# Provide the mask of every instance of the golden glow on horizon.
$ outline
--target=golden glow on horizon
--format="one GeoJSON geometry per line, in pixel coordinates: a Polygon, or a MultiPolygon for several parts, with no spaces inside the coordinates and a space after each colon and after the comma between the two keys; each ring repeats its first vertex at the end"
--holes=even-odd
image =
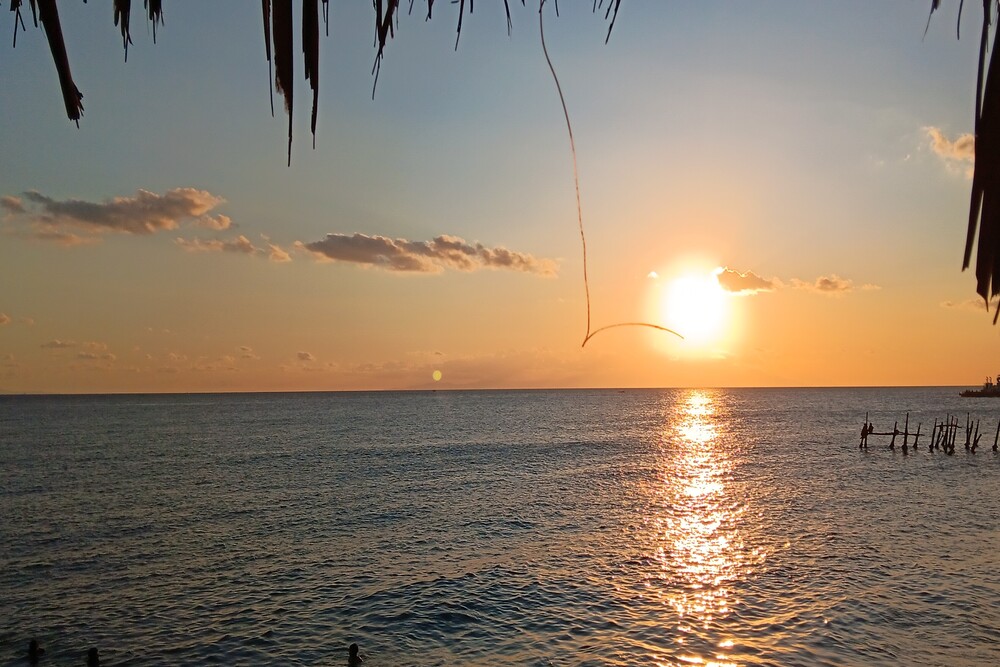
{"type": "Polygon", "coordinates": [[[434,370],[432,374],[432,378],[435,382],[439,382],[441,380],[443,376],[441,371],[439,370],[434,370]]]}

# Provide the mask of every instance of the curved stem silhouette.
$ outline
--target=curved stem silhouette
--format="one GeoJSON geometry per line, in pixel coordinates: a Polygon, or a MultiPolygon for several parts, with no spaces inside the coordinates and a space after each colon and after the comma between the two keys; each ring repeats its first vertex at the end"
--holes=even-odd
{"type": "Polygon", "coordinates": [[[577,159],[574,136],[568,110],[558,77],[547,49],[544,32],[543,11],[546,0],[539,0],[539,24],[541,43],[546,62],[555,84],[560,100],[568,132],[572,157],[578,224],[582,247],[583,275],[586,301],[587,319],[586,332],[581,347],[585,347],[588,341],[601,331],[617,327],[633,326],[646,327],[672,334],[682,339],[685,338],[681,334],[671,329],[658,325],[642,322],[626,322],[607,325],[591,331],[591,308],[587,262],[587,246],[582,217],[582,210],[577,159]]]}

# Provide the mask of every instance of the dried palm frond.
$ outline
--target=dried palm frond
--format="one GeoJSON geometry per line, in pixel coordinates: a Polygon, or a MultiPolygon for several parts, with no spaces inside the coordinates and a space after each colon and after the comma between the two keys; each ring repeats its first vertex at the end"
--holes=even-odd
{"type": "MultiPolygon", "coordinates": [[[[991,299],[1000,293],[1000,68],[994,33],[993,50],[987,66],[987,58],[990,48],[990,30],[993,23],[995,0],[983,0],[983,13],[974,110],[975,156],[966,241],[962,269],[968,269],[971,263],[973,247],[977,247],[976,262],[977,293],[982,297],[987,308],[991,299]]],[[[939,8],[939,0],[932,0],[931,15],[939,8]]],[[[992,320],[996,324],[1000,315],[999,304],[992,320]]],[[[963,4],[959,6],[959,21],[963,4]]]]}
{"type": "Polygon", "coordinates": [[[130,18],[131,0],[114,0],[114,25],[120,27],[126,63],[127,62],[128,52],[128,47],[132,42],[130,32],[130,18]]]}
{"type": "Polygon", "coordinates": [[[272,34],[274,47],[275,77],[275,84],[278,92],[283,94],[286,112],[288,116],[288,162],[290,166],[292,137],[293,87],[293,35],[292,0],[274,0],[272,18],[272,34]]]}
{"type": "Polygon", "coordinates": [[[164,25],[164,22],[162,6],[162,0],[144,0],[144,5],[147,11],[147,18],[152,24],[152,32],[154,45],[156,41],[156,32],[157,24],[164,25]]]}
{"type": "MultiPolygon", "coordinates": [[[[283,97],[289,119],[288,136],[288,164],[291,157],[293,97],[293,47],[292,22],[293,0],[261,0],[266,54],[268,64],[269,95],[272,117],[274,113],[273,95],[275,85],[283,97]],[[274,74],[272,79],[272,54],[274,74]]],[[[28,0],[36,27],[41,23],[44,27],[59,77],[68,117],[77,124],[82,114],[82,96],[72,78],[55,0],[28,0]]],[[[305,63],[304,74],[313,94],[311,125],[314,148],[318,110],[319,66],[318,1],[322,2],[322,15],[326,30],[329,35],[329,0],[302,0],[302,47],[305,63]]],[[[387,42],[394,37],[398,19],[400,0],[372,0],[375,17],[375,33],[376,55],[372,71],[374,76],[373,94],[387,42]]],[[[132,0],[113,0],[114,24],[120,31],[126,61],[132,40],[130,28],[132,0]]],[[[157,27],[164,24],[163,0],[144,0],[145,16],[151,24],[154,44],[157,36],[157,27]]],[[[471,16],[474,9],[474,0],[453,0],[458,8],[455,48],[457,49],[462,30],[466,7],[471,16]]],[[[10,9],[14,14],[14,45],[16,45],[18,27],[25,29],[21,10],[24,0],[11,0],[10,9]]],[[[609,0],[604,19],[610,19],[609,37],[622,0],[609,0]]],[[[513,30],[509,0],[503,0],[508,34],[513,30]]],[[[426,0],[427,20],[431,19],[435,0],[426,0]]],[[[604,0],[594,0],[594,11],[604,7],[604,0]]],[[[411,12],[414,0],[410,0],[411,12]]]]}
{"type": "Polygon", "coordinates": [[[313,139],[313,147],[315,150],[315,133],[316,129],[319,81],[318,77],[319,61],[319,13],[318,0],[302,0],[302,45],[304,56],[304,75],[312,90],[311,130],[313,139]]]}
{"type": "Polygon", "coordinates": [[[271,35],[270,0],[262,0],[263,25],[264,31],[266,58],[268,62],[268,72],[269,94],[271,113],[274,117],[272,70],[271,35]]]}
{"type": "MultiPolygon", "coordinates": [[[[13,47],[16,48],[18,27],[19,23],[22,31],[26,30],[22,15],[20,9],[22,4],[22,0],[12,0],[11,2],[10,11],[15,13],[13,39],[13,47]]],[[[38,21],[36,7],[34,0],[30,4],[32,10],[33,20],[35,27],[38,28],[38,21]]]]}
{"type": "MultiPolygon", "coordinates": [[[[605,14],[606,21],[610,15],[610,20],[605,42],[607,44],[610,38],[618,13],[621,4],[621,0],[609,0],[607,10],[605,14]]],[[[604,0],[601,0],[599,7],[603,6],[604,0]]]]}
{"type": "Polygon", "coordinates": [[[37,1],[38,18],[42,25],[46,35],[57,71],[64,102],[68,117],[79,125],[79,120],[83,113],[82,94],[77,87],[72,76],[55,0],[30,0],[33,10],[37,1]]]}

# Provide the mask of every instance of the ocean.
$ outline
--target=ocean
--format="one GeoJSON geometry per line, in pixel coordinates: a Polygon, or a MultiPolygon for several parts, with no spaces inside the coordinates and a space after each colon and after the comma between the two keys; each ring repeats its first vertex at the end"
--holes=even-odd
{"type": "Polygon", "coordinates": [[[356,641],[368,667],[440,665],[619,666],[632,665],[997,665],[1000,659],[1000,457],[991,450],[1000,414],[1000,400],[959,398],[956,388],[690,389],[0,397],[0,665],[22,665],[32,637],[46,649],[41,665],[82,665],[89,647],[98,647],[102,665],[347,665],[347,645],[356,641]],[[977,453],[965,451],[963,431],[954,456],[927,450],[933,419],[968,415],[984,434],[977,453]],[[917,450],[888,449],[888,437],[871,436],[867,452],[857,448],[866,411],[878,432],[922,424],[917,450]]]}

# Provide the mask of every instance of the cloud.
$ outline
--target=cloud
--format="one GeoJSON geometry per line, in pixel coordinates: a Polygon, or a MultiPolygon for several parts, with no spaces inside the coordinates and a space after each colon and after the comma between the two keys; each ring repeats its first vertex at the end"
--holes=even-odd
{"type": "Polygon", "coordinates": [[[196,219],[193,223],[197,226],[217,231],[229,229],[235,225],[228,216],[220,214],[215,216],[207,215],[202,216],[196,219]]]}
{"type": "Polygon", "coordinates": [[[877,285],[867,283],[857,288],[852,280],[843,278],[836,274],[821,276],[812,281],[806,281],[794,277],[787,284],[778,278],[765,279],[752,271],[740,272],[727,267],[717,273],[717,277],[720,287],[733,295],[746,296],[785,288],[789,285],[795,288],[831,295],[840,295],[859,290],[869,291],[882,289],[877,285]]]}
{"type": "Polygon", "coordinates": [[[223,371],[230,372],[239,371],[235,364],[235,358],[230,355],[224,355],[215,360],[204,356],[199,357],[191,367],[190,370],[197,372],[216,372],[223,371]]]}
{"type": "Polygon", "coordinates": [[[202,239],[198,238],[186,239],[179,236],[175,241],[184,251],[199,253],[228,252],[260,257],[264,257],[274,262],[286,262],[291,261],[291,256],[278,245],[268,242],[268,249],[257,247],[246,236],[240,235],[234,239],[227,240],[219,239],[202,239]]]}
{"type": "MultiPolygon", "coordinates": [[[[852,280],[842,278],[836,274],[832,274],[829,276],[821,276],[811,283],[796,279],[791,280],[794,287],[801,289],[805,289],[827,294],[843,294],[856,290],[852,280]]],[[[878,287],[873,285],[865,285],[863,289],[878,289],[878,287]]]]}
{"type": "Polygon", "coordinates": [[[87,360],[102,360],[114,362],[117,356],[109,352],[100,353],[96,352],[82,351],[76,355],[76,359],[87,360]]]}
{"type": "Polygon", "coordinates": [[[189,252],[229,252],[254,255],[263,252],[254,246],[251,241],[241,234],[236,239],[226,240],[212,239],[208,240],[195,238],[188,240],[180,237],[176,239],[176,243],[185,250],[189,252]]]}
{"type": "Polygon", "coordinates": [[[64,341],[57,339],[53,339],[40,345],[41,348],[48,349],[62,349],[74,347],[78,344],[73,341],[64,341]]]}
{"type": "Polygon", "coordinates": [[[555,276],[557,268],[556,262],[500,247],[490,248],[478,243],[469,243],[458,237],[443,235],[428,241],[412,241],[356,233],[352,235],[329,233],[323,240],[296,244],[322,260],[350,262],[398,272],[439,273],[447,269],[463,271],[472,271],[485,268],[514,270],[545,276],[555,276]]]}
{"type": "MultiPolygon", "coordinates": [[[[4,326],[16,321],[6,313],[0,312],[0,326],[4,326]]],[[[32,317],[22,316],[17,318],[18,323],[28,326],[32,326],[36,323],[32,317]]]]}
{"type": "Polygon", "coordinates": [[[239,346],[240,358],[247,359],[258,360],[261,358],[255,354],[253,349],[249,346],[239,346]]]}
{"type": "Polygon", "coordinates": [[[991,299],[988,305],[982,297],[972,297],[972,298],[956,301],[946,300],[940,304],[943,308],[967,310],[971,310],[979,312],[983,312],[995,310],[999,301],[995,298],[991,299]]]}
{"type": "Polygon", "coordinates": [[[296,356],[299,361],[308,362],[315,361],[315,357],[310,353],[305,351],[298,351],[296,356]]]}
{"type": "Polygon", "coordinates": [[[24,235],[33,239],[50,242],[66,247],[72,247],[97,243],[101,240],[95,236],[85,237],[69,232],[61,231],[52,227],[42,226],[38,226],[35,230],[24,235]]]}
{"type": "Polygon", "coordinates": [[[21,199],[13,196],[4,196],[0,198],[0,208],[1,208],[11,214],[23,214],[26,210],[21,199]]]}
{"type": "Polygon", "coordinates": [[[7,218],[28,225],[28,231],[15,232],[25,236],[69,246],[95,242],[101,233],[119,233],[137,235],[148,235],[163,231],[177,229],[185,220],[194,225],[219,230],[231,228],[233,222],[225,215],[209,215],[210,211],[226,200],[211,193],[193,188],[175,188],[161,195],[140,188],[132,197],[117,197],[97,202],[76,199],[58,200],[36,191],[25,192],[22,197],[7,196],[0,199],[0,205],[10,214],[7,218]]]}
{"type": "Polygon", "coordinates": [[[975,156],[975,138],[973,134],[966,133],[959,136],[956,140],[952,141],[945,137],[941,130],[935,127],[925,127],[924,129],[930,139],[932,150],[942,158],[952,160],[974,162],[975,156]]]}
{"type": "Polygon", "coordinates": [[[269,250],[268,255],[268,260],[275,262],[287,262],[291,261],[291,257],[288,252],[287,252],[279,246],[272,243],[268,243],[269,250]]]}
{"type": "Polygon", "coordinates": [[[948,139],[938,127],[925,127],[924,130],[929,137],[931,150],[945,161],[950,166],[956,166],[962,163],[967,163],[966,176],[972,177],[972,167],[975,161],[975,138],[973,134],[963,134],[953,141],[948,139]]]}
{"type": "Polygon", "coordinates": [[[725,267],[717,276],[719,284],[726,291],[739,295],[751,295],[766,291],[773,291],[782,285],[777,279],[765,279],[751,271],[743,273],[725,267]]]}

